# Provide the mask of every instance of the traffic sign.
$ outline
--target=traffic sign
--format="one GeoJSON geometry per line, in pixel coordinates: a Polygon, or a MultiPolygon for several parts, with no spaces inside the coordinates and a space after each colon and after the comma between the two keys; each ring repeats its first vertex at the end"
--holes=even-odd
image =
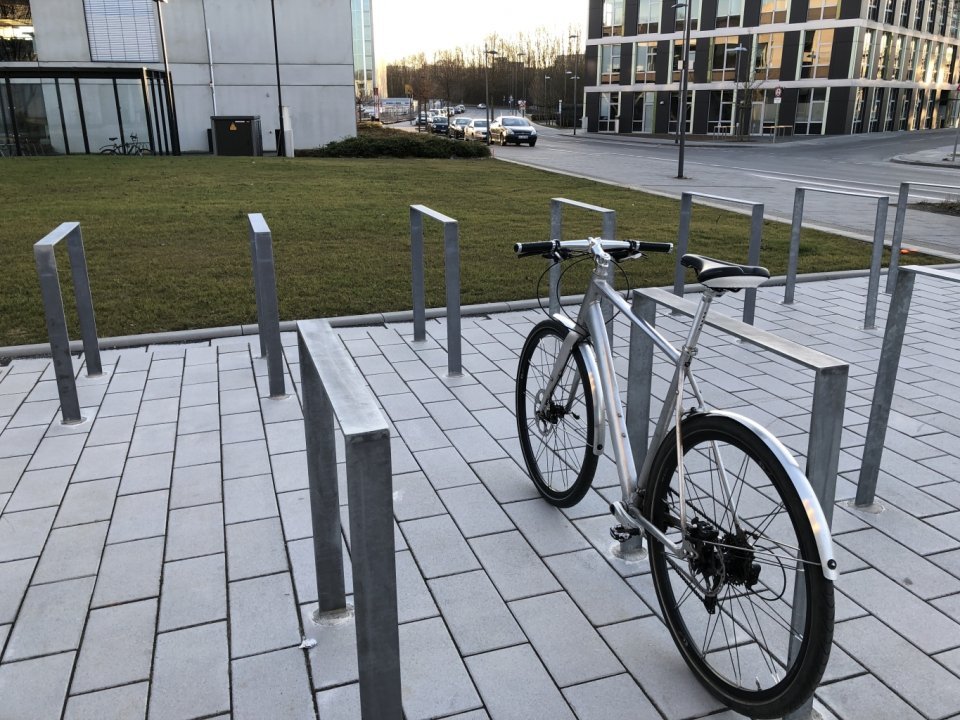
{"type": "Polygon", "coordinates": [[[775,89],[775,98],[780,98],[782,95],[782,87],[778,85],[775,89]]]}

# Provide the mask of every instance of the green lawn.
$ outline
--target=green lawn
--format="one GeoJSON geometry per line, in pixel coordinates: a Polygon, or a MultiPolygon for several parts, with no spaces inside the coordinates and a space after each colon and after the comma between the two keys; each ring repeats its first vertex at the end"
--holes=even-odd
{"type": "MultiPolygon", "coordinates": [[[[64,220],[81,222],[100,337],[255,322],[255,308],[247,230],[247,213],[262,212],[273,233],[281,319],[294,319],[410,309],[409,205],[421,203],[460,221],[463,304],[534,297],[537,279],[546,263],[538,258],[515,260],[511,248],[513,242],[549,239],[549,199],[559,196],[616,209],[619,237],[675,241],[679,202],[492,160],[364,160],[186,157],[179,158],[73,157],[8,159],[0,162],[0,195],[4,200],[4,217],[0,232],[0,267],[4,268],[0,298],[0,346],[46,341],[44,319],[31,246],[64,220]]],[[[748,217],[696,206],[691,229],[690,251],[745,262],[749,228],[748,217]]],[[[800,272],[868,267],[869,245],[813,231],[804,231],[800,260],[800,272]]],[[[441,232],[439,224],[427,224],[428,306],[443,305],[441,232]]],[[[672,284],[673,255],[626,264],[631,286],[672,284]]],[[[766,223],[762,261],[775,275],[785,271],[789,226],[766,223]]],[[[565,238],[599,234],[600,220],[595,214],[565,210],[565,238]]],[[[65,247],[57,251],[71,335],[78,338],[65,247]]],[[[572,282],[563,291],[578,292],[572,282]]]]}

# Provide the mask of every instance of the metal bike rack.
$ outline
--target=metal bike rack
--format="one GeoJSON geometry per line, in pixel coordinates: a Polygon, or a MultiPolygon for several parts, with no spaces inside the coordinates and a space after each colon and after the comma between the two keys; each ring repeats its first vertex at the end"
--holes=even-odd
{"type": "MultiPolygon", "coordinates": [[[[815,374],[805,473],[819,501],[828,524],[832,524],[849,365],[829,356],[723,315],[713,314],[707,317],[706,324],[812,370],[815,374]]],[[[649,440],[654,345],[652,339],[639,328],[632,325],[628,368],[627,427],[637,467],[642,467],[649,440]]],[[[662,289],[649,288],[633,290],[633,310],[635,315],[653,324],[656,314],[656,304],[661,304],[673,311],[694,317],[697,306],[662,289]]],[[[812,696],[802,707],[787,717],[794,720],[813,717],[812,696]]],[[[799,620],[795,611],[793,621],[795,626],[799,620]]],[[[675,391],[671,386],[668,397],[675,391]]]]}
{"type": "Polygon", "coordinates": [[[899,366],[902,347],[916,276],[920,275],[960,284],[960,275],[933,268],[917,266],[905,266],[899,271],[887,318],[865,442],[855,501],[855,507],[866,508],[874,503],[880,464],[899,366]]]}
{"type": "Polygon", "coordinates": [[[34,244],[34,256],[38,274],[63,422],[69,424],[82,422],[74,372],[70,352],[66,321],[54,247],[62,240],[66,240],[82,341],[88,377],[99,376],[102,372],[94,311],[80,226],[79,222],[65,222],[34,244]]]}
{"type": "Polygon", "coordinates": [[[318,618],[342,616],[347,609],[344,580],[336,452],[335,422],[339,422],[344,439],[350,530],[361,713],[364,720],[400,720],[402,716],[392,478],[389,424],[340,340],[325,320],[298,321],[298,338],[318,599],[318,618]]]}
{"type": "Polygon", "coordinates": [[[249,213],[248,218],[250,248],[253,270],[258,319],[258,328],[261,357],[265,357],[267,361],[270,394],[270,398],[281,398],[286,396],[275,272],[272,244],[272,234],[261,213],[249,213]]]}
{"type": "Polygon", "coordinates": [[[888,196],[880,194],[810,187],[796,187],[784,298],[783,304],[793,304],[796,279],[805,193],[812,192],[877,199],[876,217],[874,230],[871,262],[863,329],[874,329],[885,232],[889,200],[888,196]]]}
{"type": "Polygon", "coordinates": [[[462,375],[459,235],[458,221],[422,205],[410,205],[410,217],[414,342],[421,342],[426,340],[426,323],[424,264],[424,242],[423,219],[425,215],[443,224],[446,303],[448,374],[452,376],[462,375]]]}
{"type": "MultiPolygon", "coordinates": [[[[551,212],[551,239],[561,240],[563,236],[563,208],[566,206],[600,214],[602,219],[601,239],[615,240],[616,232],[616,211],[601,207],[564,198],[552,198],[550,202],[551,212]]],[[[550,269],[549,308],[551,315],[560,312],[560,289],[561,263],[554,261],[550,269]]],[[[613,328],[610,322],[613,316],[613,308],[611,303],[604,299],[601,303],[601,308],[608,327],[608,335],[612,346],[613,338],[613,328]]],[[[608,268],[606,280],[614,288],[614,265],[608,268]]]]}
{"type": "Polygon", "coordinates": [[[895,286],[899,263],[907,207],[909,200],[909,195],[911,187],[925,187],[934,188],[944,194],[951,190],[960,195],[960,186],[951,186],[933,183],[911,182],[901,182],[898,197],[891,248],[891,254],[886,283],[885,292],[891,294],[895,286]]]}
{"type": "MultiPolygon", "coordinates": [[[[673,294],[682,297],[684,285],[684,269],[681,263],[681,259],[688,249],[693,199],[695,197],[724,203],[744,205],[751,207],[751,229],[747,263],[753,265],[759,265],[764,209],[764,204],[692,191],[682,192],[681,201],[673,294]]],[[[753,325],[756,303],[756,288],[744,290],[743,322],[753,325]]]]}

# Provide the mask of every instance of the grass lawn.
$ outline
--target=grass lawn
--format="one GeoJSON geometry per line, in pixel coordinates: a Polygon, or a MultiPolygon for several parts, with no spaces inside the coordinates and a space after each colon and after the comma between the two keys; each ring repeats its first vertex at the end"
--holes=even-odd
{"type": "MultiPolygon", "coordinates": [[[[262,212],[273,233],[281,320],[410,309],[409,205],[421,203],[460,221],[463,304],[532,297],[546,261],[536,258],[516,260],[511,249],[513,242],[549,239],[549,199],[563,197],[616,209],[619,238],[676,241],[679,202],[610,186],[489,160],[387,160],[183,157],[179,158],[73,157],[4,159],[0,181],[5,216],[0,231],[0,346],[47,341],[32,245],[63,221],[81,222],[100,337],[254,322],[256,316],[247,230],[247,213],[262,212]]],[[[750,218],[695,205],[690,251],[745,262],[750,218]]],[[[800,253],[800,273],[869,267],[869,245],[805,229],[800,253]]],[[[427,222],[427,306],[443,305],[442,238],[440,224],[427,222]]],[[[674,260],[672,254],[625,264],[631,286],[671,285],[674,260]]],[[[789,226],[766,222],[762,261],[775,275],[785,272],[789,226]]],[[[565,238],[600,234],[600,221],[597,215],[567,209],[564,214],[565,238]]],[[[65,246],[57,251],[71,338],[78,338],[65,246]]],[[[581,286],[570,282],[563,291],[579,293],[581,286]]],[[[911,262],[936,261],[911,255],[911,262]]]]}

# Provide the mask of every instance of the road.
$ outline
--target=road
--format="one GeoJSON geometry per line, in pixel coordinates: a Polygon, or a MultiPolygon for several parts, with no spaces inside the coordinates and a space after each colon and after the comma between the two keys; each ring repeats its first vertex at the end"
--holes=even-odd
{"type": "MultiPolygon", "coordinates": [[[[885,230],[888,242],[893,230],[897,196],[901,181],[933,185],[911,188],[911,202],[960,197],[960,169],[919,166],[892,162],[895,156],[952,147],[954,130],[872,134],[739,143],[686,143],[684,179],[676,179],[678,147],[672,142],[629,136],[586,134],[541,127],[537,147],[496,147],[493,152],[500,159],[675,197],[686,190],[765,204],[765,217],[789,222],[793,214],[795,189],[800,186],[824,190],[870,194],[866,197],[807,191],[804,206],[804,226],[819,227],[867,240],[872,238],[877,215],[877,194],[891,197],[885,230]]],[[[906,215],[903,246],[929,250],[960,260],[960,218],[910,208],[906,215]]]]}

